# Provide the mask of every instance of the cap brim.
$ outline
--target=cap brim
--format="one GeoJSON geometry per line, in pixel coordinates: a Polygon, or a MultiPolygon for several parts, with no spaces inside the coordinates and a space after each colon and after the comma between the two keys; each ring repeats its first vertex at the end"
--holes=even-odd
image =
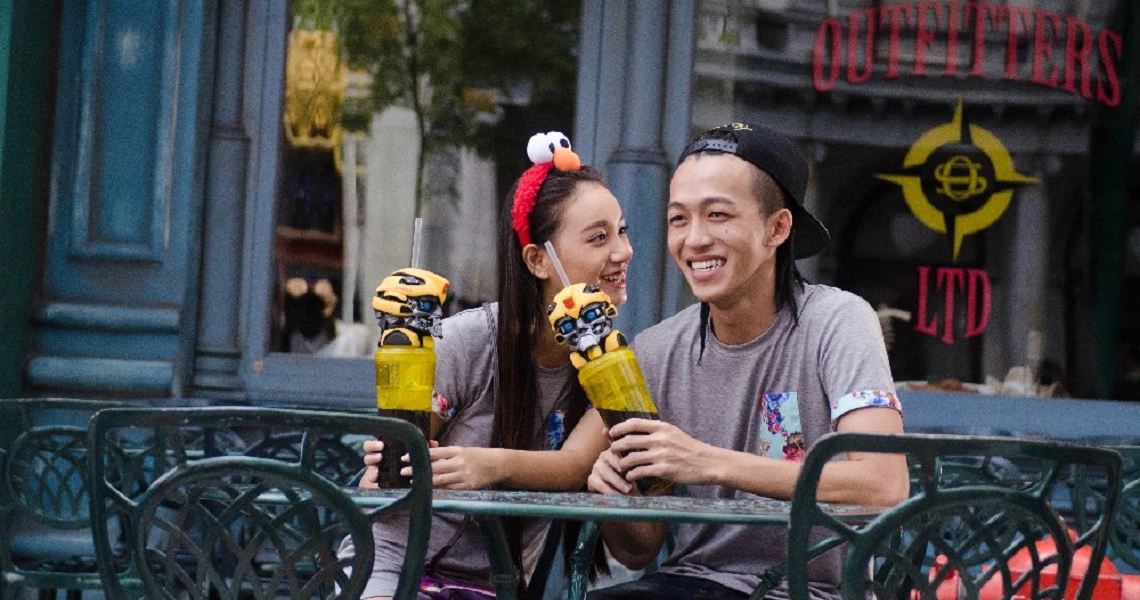
{"type": "Polygon", "coordinates": [[[828,245],[830,238],[829,233],[823,224],[800,205],[796,204],[793,213],[793,239],[794,259],[800,259],[807,258],[818,254],[828,245]]]}

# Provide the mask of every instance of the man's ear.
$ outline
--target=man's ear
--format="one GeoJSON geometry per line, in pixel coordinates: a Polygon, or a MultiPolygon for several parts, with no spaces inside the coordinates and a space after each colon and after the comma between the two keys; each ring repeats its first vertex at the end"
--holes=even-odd
{"type": "Polygon", "coordinates": [[[522,249],[522,258],[528,270],[538,279],[545,280],[550,277],[550,264],[548,255],[534,244],[529,244],[522,249]]]}
{"type": "Polygon", "coordinates": [[[768,244],[774,248],[784,243],[790,236],[793,223],[793,217],[791,212],[788,208],[783,208],[770,215],[767,219],[767,226],[769,230],[769,235],[768,244]]]}

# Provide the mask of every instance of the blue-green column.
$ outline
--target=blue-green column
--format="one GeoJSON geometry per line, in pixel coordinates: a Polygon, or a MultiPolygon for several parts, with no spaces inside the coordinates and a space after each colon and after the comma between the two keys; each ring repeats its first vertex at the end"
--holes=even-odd
{"type": "Polygon", "coordinates": [[[1092,224],[1092,293],[1093,323],[1096,340],[1098,371],[1102,397],[1111,398],[1118,370],[1116,353],[1120,338],[1122,319],[1122,286],[1125,264],[1127,226],[1126,213],[1130,195],[1130,180],[1136,131],[1140,118],[1140,0],[1123,0],[1123,53],[1120,66],[1121,100],[1116,107],[1103,110],[1092,130],[1090,154],[1091,188],[1094,204],[1092,224]]]}
{"type": "Polygon", "coordinates": [[[656,0],[637,0],[631,3],[630,58],[620,133],[620,145],[606,163],[606,173],[614,193],[621,201],[636,246],[628,277],[630,300],[622,311],[622,328],[631,336],[661,320],[660,300],[664,280],[663,257],[667,254],[664,225],[669,172],[668,161],[662,143],[662,114],[666,56],[667,4],[656,0]]]}
{"type": "Polygon", "coordinates": [[[0,256],[2,260],[0,292],[0,371],[0,398],[11,398],[20,395],[23,366],[27,348],[32,294],[40,245],[37,233],[41,228],[42,208],[46,202],[47,144],[52,95],[49,78],[53,36],[52,3],[39,0],[0,0],[0,256]]]}
{"type": "Polygon", "coordinates": [[[695,5],[693,0],[583,0],[579,68],[579,84],[574,145],[585,162],[602,167],[631,227],[631,238],[635,251],[629,275],[629,302],[621,309],[620,328],[631,336],[675,312],[683,280],[667,254],[665,239],[665,208],[672,162],[690,135],[690,105],[695,5]]]}

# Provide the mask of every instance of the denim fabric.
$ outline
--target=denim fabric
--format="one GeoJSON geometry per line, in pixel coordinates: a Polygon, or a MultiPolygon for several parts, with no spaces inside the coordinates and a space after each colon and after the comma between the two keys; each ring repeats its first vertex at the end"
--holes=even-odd
{"type": "Polygon", "coordinates": [[[748,595],[725,587],[715,582],[699,578],[658,573],[653,573],[635,581],[592,591],[587,596],[587,600],[746,600],[748,595]]]}

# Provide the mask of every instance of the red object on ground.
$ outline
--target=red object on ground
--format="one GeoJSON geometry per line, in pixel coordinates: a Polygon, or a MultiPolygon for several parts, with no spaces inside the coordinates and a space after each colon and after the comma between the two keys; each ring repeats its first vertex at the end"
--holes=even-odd
{"type": "MultiPolygon", "coordinates": [[[[1119,572],[1107,557],[1102,563],[1098,576],[1098,583],[1090,600],[1140,600],[1140,575],[1126,575],[1119,572]]],[[[1068,600],[1074,597],[1085,576],[1092,548],[1082,547],[1075,552],[1067,587],[1064,598],[1068,600]]],[[[959,574],[955,572],[945,577],[935,594],[938,600],[958,600],[962,597],[959,574]]],[[[1032,565],[1028,548],[1021,550],[1010,559],[1009,568],[1014,579],[1028,571],[1032,565]]],[[[999,600],[1002,596],[1003,588],[1000,576],[995,576],[982,587],[978,600],[999,600]]],[[[1036,549],[1041,559],[1057,553],[1053,539],[1046,539],[1037,543],[1036,549]]],[[[1056,581],[1057,565],[1050,565],[1044,569],[1040,576],[1042,588],[1052,586],[1056,581]]],[[[1027,582],[1020,592],[1011,596],[1011,600],[1029,600],[1031,592],[1031,583],[1027,582]]],[[[937,574],[946,562],[944,555],[935,558],[935,568],[931,570],[932,577],[937,574]]],[[[912,600],[921,600],[921,594],[915,590],[912,594],[912,600]]]]}

